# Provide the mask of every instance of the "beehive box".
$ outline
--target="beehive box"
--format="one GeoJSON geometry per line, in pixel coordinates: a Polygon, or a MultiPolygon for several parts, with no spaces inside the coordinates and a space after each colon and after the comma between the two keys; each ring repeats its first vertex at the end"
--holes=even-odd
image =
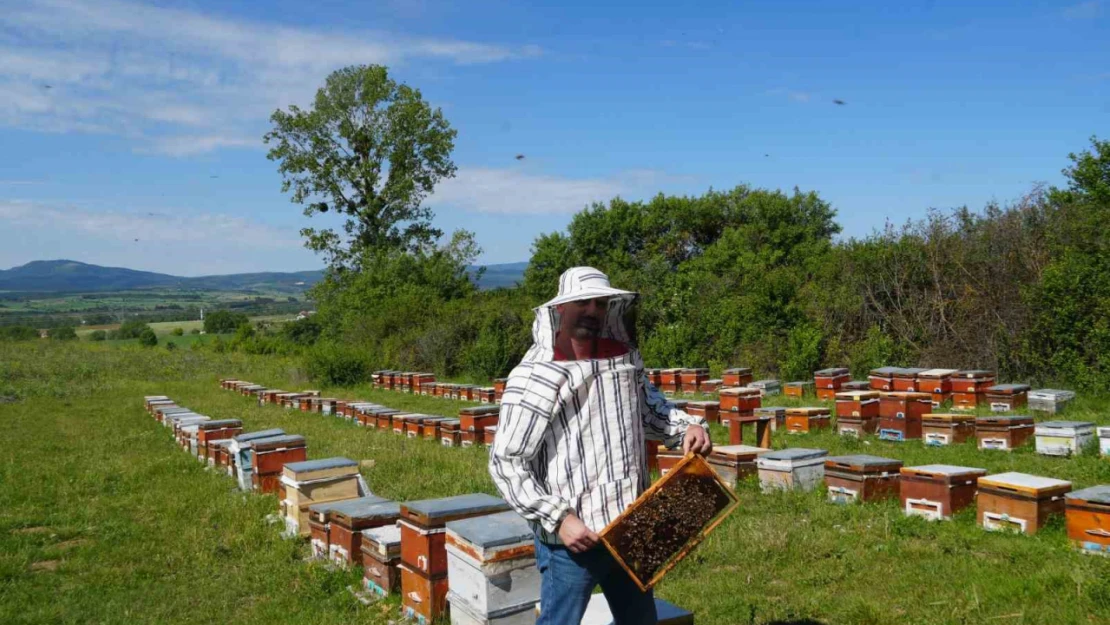
{"type": "Polygon", "coordinates": [[[1066,522],[1068,538],[1081,550],[1087,553],[1110,556],[1110,485],[1100,485],[1069,493],[1065,496],[1066,512],[1066,522]]]}
{"type": "Polygon", "coordinates": [[[495,440],[497,430],[497,426],[488,426],[484,428],[483,435],[483,443],[487,446],[492,446],[495,440]]]}
{"type": "Polygon", "coordinates": [[[499,404],[504,393],[507,382],[507,378],[499,378],[494,380],[495,399],[493,403],[499,404]]]}
{"type": "Polygon", "coordinates": [[[723,379],[709,379],[700,383],[699,387],[699,391],[703,393],[709,394],[717,392],[723,387],[723,379]]]}
{"type": "Polygon", "coordinates": [[[172,403],[169,397],[164,395],[148,395],[144,397],[144,405],[147,411],[152,414],[152,402],[168,402],[172,403]]]}
{"type": "Polygon", "coordinates": [[[879,418],[841,417],[838,416],[836,420],[837,433],[842,436],[848,436],[858,438],[874,434],[878,428],[879,418]]]}
{"type": "Polygon", "coordinates": [[[992,386],[987,389],[985,395],[986,400],[992,412],[1006,412],[1021,409],[1027,405],[1027,393],[1030,387],[1024,384],[1002,384],[992,386]]]}
{"type": "Polygon", "coordinates": [[[461,442],[460,437],[460,420],[456,419],[447,419],[440,425],[440,441],[443,446],[454,447],[460,446],[461,442]]]}
{"type": "Polygon", "coordinates": [[[285,463],[306,461],[306,443],[303,436],[295,435],[284,435],[255,440],[252,444],[251,461],[251,470],[252,489],[267,493],[276,493],[279,489],[282,473],[285,463]]]}
{"type": "Polygon", "coordinates": [[[918,383],[918,375],[928,369],[913,367],[911,368],[899,368],[892,374],[892,387],[895,392],[919,392],[918,383]]]}
{"type": "Polygon", "coordinates": [[[678,392],[681,387],[681,369],[675,368],[662,369],[661,375],[662,383],[657,389],[666,394],[673,394],[678,392]]]}
{"type": "Polygon", "coordinates": [[[380,497],[371,495],[342,501],[332,504],[328,514],[329,522],[329,560],[340,566],[362,566],[362,554],[361,543],[363,530],[384,526],[394,526],[399,516],[399,504],[380,497]]]}
{"type": "Polygon", "coordinates": [[[781,394],[782,390],[782,386],[779,380],[773,379],[765,379],[754,381],[748,384],[749,387],[760,389],[762,397],[764,397],[781,394]]]}
{"type": "Polygon", "coordinates": [[[337,502],[325,502],[309,506],[308,512],[310,559],[325,560],[329,557],[330,549],[330,520],[328,514],[330,506],[337,502]]]}
{"type": "Polygon", "coordinates": [[[931,394],[927,393],[894,391],[882,393],[880,397],[880,410],[879,437],[884,440],[898,441],[915,440],[922,438],[922,421],[923,415],[932,411],[931,394]]]}
{"type": "Polygon", "coordinates": [[[487,623],[505,615],[531,611],[540,598],[541,576],[537,568],[534,547],[535,536],[530,525],[515,512],[509,511],[482,517],[452,521],[447,524],[446,543],[449,597],[452,612],[461,609],[487,623]]]}
{"type": "Polygon", "coordinates": [[[902,370],[900,367],[891,367],[887,366],[874,369],[871,370],[868,377],[871,390],[884,391],[894,391],[893,382],[894,374],[902,370]]]}
{"type": "Polygon", "coordinates": [[[448,578],[446,574],[435,577],[431,577],[423,574],[403,561],[398,566],[401,573],[401,582],[402,614],[404,618],[415,621],[419,625],[430,625],[435,621],[443,617],[447,611],[448,578]]]}
{"type": "Polygon", "coordinates": [[[685,456],[680,449],[670,449],[663,445],[657,443],[657,448],[656,457],[660,475],[665,476],[674,468],[678,465],[685,456]]]}
{"type": "Polygon", "coordinates": [[[228,452],[232,439],[228,438],[208,442],[208,466],[218,469],[222,472],[226,472],[226,468],[230,462],[228,452]]]}
{"type": "Polygon", "coordinates": [[[799,448],[789,448],[765,453],[758,457],[756,462],[762,490],[766,493],[782,490],[811,490],[821,483],[824,477],[824,459],[828,454],[827,450],[799,448]]]}
{"type": "Polygon", "coordinates": [[[950,382],[953,393],[978,394],[985,393],[987,389],[995,384],[995,373],[985,370],[960,370],[951,376],[950,382]]]}
{"type": "Polygon", "coordinates": [[[814,372],[814,377],[815,387],[819,390],[827,390],[838,391],[846,381],[850,381],[850,371],[846,368],[836,367],[818,370],[814,372]]]}
{"type": "Polygon", "coordinates": [[[421,437],[427,440],[439,441],[440,437],[440,429],[444,421],[448,421],[448,417],[431,416],[422,420],[421,437]]]}
{"type": "Polygon", "coordinates": [[[364,587],[369,591],[380,596],[386,596],[400,589],[400,571],[398,567],[400,563],[401,529],[395,525],[388,525],[362,531],[361,549],[364,575],[363,579],[364,587]]]}
{"type": "Polygon", "coordinates": [[[920,516],[932,520],[950,519],[955,513],[974,504],[977,490],[977,480],[988,472],[984,469],[940,464],[901,468],[900,500],[906,516],[920,516]]]}
{"type": "Polygon", "coordinates": [[[481,387],[477,389],[477,395],[476,400],[484,404],[492,404],[496,402],[496,398],[495,389],[492,387],[481,387]]]}
{"type": "Polygon", "coordinates": [[[250,491],[252,483],[251,477],[252,469],[252,446],[255,441],[285,435],[284,429],[276,428],[240,434],[232,438],[228,451],[230,458],[229,474],[236,478],[241,490],[250,491]]]}
{"type": "MultiPolygon", "coordinates": [[[[393,422],[394,418],[403,414],[399,411],[388,409],[377,408],[371,410],[370,413],[373,417],[377,430],[385,432],[394,432],[393,422]]],[[[369,423],[369,418],[366,422],[369,423]]]]}
{"type": "Polygon", "coordinates": [[[786,408],[778,406],[762,406],[753,410],[753,416],[768,418],[770,422],[771,431],[775,431],[780,427],[785,427],[786,408]]]}
{"type": "Polygon", "coordinates": [[[843,391],[835,394],[835,406],[837,418],[852,417],[866,419],[878,419],[880,415],[880,391],[843,391]]]}
{"type": "Polygon", "coordinates": [[[736,496],[702,457],[691,453],[662,478],[646,490],[631,506],[599,532],[600,540],[641,590],[646,591],[653,586],[698,544],[734,509],[738,502],[736,496]]]}
{"type": "Polygon", "coordinates": [[[707,422],[714,423],[720,422],[720,403],[716,401],[696,401],[687,403],[686,412],[692,416],[704,418],[707,422]]]}
{"type": "Polygon", "coordinates": [[[1033,418],[1025,415],[991,415],[977,416],[976,423],[976,433],[979,449],[1010,451],[1025,444],[1035,433],[1033,418]]]}
{"type": "Polygon", "coordinates": [[[736,488],[741,480],[748,476],[757,474],[756,457],[771,451],[766,448],[737,444],[723,446],[715,446],[708,458],[708,462],[711,467],[724,482],[732,488],[736,488]]]}
{"type": "Polygon", "coordinates": [[[872,390],[868,380],[851,380],[842,384],[841,390],[846,391],[863,391],[872,390]]]}
{"type": "Polygon", "coordinates": [[[795,381],[791,382],[786,382],[784,389],[784,395],[789,397],[802,398],[807,395],[814,394],[814,385],[813,381],[795,381]]]}
{"type": "Polygon", "coordinates": [[[1071,491],[1071,482],[1015,472],[1011,472],[978,478],[978,522],[986,530],[1017,530],[1029,535],[1034,534],[1046,524],[1051,515],[1065,513],[1065,494],[1071,491]]]}
{"type": "Polygon", "coordinates": [[[728,387],[737,387],[748,386],[752,381],[752,369],[745,367],[735,367],[723,371],[722,376],[723,386],[728,387]]]}
{"type": "Polygon", "coordinates": [[[943,446],[962,443],[975,438],[975,428],[976,416],[971,414],[951,413],[928,413],[922,416],[922,433],[925,445],[934,446],[943,446]]]}
{"type": "Polygon", "coordinates": [[[830,427],[830,409],[823,407],[788,407],[786,411],[786,431],[791,434],[806,433],[830,427]]]}
{"type": "Polygon", "coordinates": [[[206,462],[214,457],[211,452],[209,444],[217,440],[230,438],[242,433],[242,422],[238,419],[223,419],[219,420],[209,420],[197,424],[196,441],[197,439],[196,453],[198,457],[206,462]]]}
{"type": "Polygon", "coordinates": [[[1027,394],[1027,405],[1030,410],[1035,411],[1045,412],[1049,414],[1057,414],[1064,410],[1065,406],[1076,397],[1075,392],[1070,390],[1048,389],[1039,389],[1037,390],[1030,390],[1027,394]]]}
{"type": "Polygon", "coordinates": [[[399,525],[402,533],[401,560],[420,574],[433,577],[444,576],[447,572],[447,558],[445,548],[446,524],[451,521],[490,515],[508,510],[508,505],[502,499],[483,494],[469,494],[458,496],[409,502],[401,504],[399,525]]]}
{"type": "Polygon", "coordinates": [[[1069,421],[1050,421],[1036,424],[1034,432],[1036,450],[1038,454],[1045,455],[1066,457],[1078,453],[1095,439],[1096,427],[1093,422],[1069,421]]]}
{"type": "MultiPolygon", "coordinates": [[[[359,496],[358,462],[346,458],[336,457],[309,461],[290,462],[283,465],[281,480],[285,495],[283,501],[287,534],[291,536],[309,536],[308,509],[311,504],[351,499],[359,496]]],[[[256,459],[259,453],[256,445],[256,459]]]]}
{"type": "Polygon", "coordinates": [[[259,395],[259,405],[273,404],[277,402],[279,395],[285,393],[286,391],[279,389],[274,389],[270,388],[259,395]]]}
{"type": "Polygon", "coordinates": [[[406,436],[408,431],[410,422],[415,422],[417,428],[419,427],[421,420],[430,415],[416,414],[396,414],[391,416],[391,427],[393,434],[401,436],[406,436]]]}
{"type": "Polygon", "coordinates": [[[500,406],[493,404],[461,408],[458,417],[460,421],[459,428],[461,433],[469,433],[472,442],[481,442],[481,438],[475,441],[474,438],[488,426],[497,425],[499,418],[500,406]]]}
{"type": "Polygon", "coordinates": [[[923,392],[927,392],[931,394],[934,407],[938,407],[951,399],[952,393],[951,379],[958,371],[954,369],[947,369],[935,368],[933,369],[927,369],[918,374],[918,391],[923,392]]]}
{"type": "Polygon", "coordinates": [[[658,368],[645,368],[644,373],[650,384],[658,389],[662,383],[662,369],[658,368]]]}
{"type": "Polygon", "coordinates": [[[724,388],[719,391],[719,411],[721,423],[726,424],[733,414],[750,414],[756,409],[760,407],[762,402],[759,389],[748,387],[736,387],[734,388],[724,388]]]}
{"type": "Polygon", "coordinates": [[[705,381],[709,379],[709,368],[685,368],[680,371],[679,378],[680,390],[685,393],[692,394],[698,392],[701,384],[705,381]]]}
{"type": "Polygon", "coordinates": [[[897,497],[899,493],[900,471],[903,463],[899,460],[863,454],[828,457],[825,460],[825,478],[829,502],[845,504],[858,501],[865,502],[897,497]]]}
{"type": "Polygon", "coordinates": [[[404,433],[407,438],[422,438],[423,434],[423,423],[430,415],[417,414],[405,419],[404,429],[404,433]]]}
{"type": "Polygon", "coordinates": [[[1110,457],[1110,427],[1098,427],[1097,431],[1099,439],[1099,443],[1100,455],[1106,457],[1110,457]]]}
{"type": "MultiPolygon", "coordinates": [[[[659,598],[654,599],[657,617],[656,625],[694,625],[695,621],[693,613],[659,598]]],[[[613,618],[611,610],[604,594],[599,593],[591,596],[580,625],[613,625],[613,618]]],[[[536,618],[540,615],[542,606],[537,604],[535,614],[536,618]]],[[[520,622],[530,624],[535,622],[535,619],[520,622]]]]}

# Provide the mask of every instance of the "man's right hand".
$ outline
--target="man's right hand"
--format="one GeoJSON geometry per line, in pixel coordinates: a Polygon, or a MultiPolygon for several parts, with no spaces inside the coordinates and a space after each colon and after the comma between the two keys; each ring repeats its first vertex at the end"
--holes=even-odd
{"type": "Polygon", "coordinates": [[[563,545],[575,553],[582,553],[596,546],[600,540],[599,536],[588,528],[574,513],[568,513],[559,526],[558,535],[563,545]]]}

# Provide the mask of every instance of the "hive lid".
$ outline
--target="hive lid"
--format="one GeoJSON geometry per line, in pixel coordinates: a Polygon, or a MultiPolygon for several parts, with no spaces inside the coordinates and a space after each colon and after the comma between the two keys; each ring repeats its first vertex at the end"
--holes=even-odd
{"type": "Polygon", "coordinates": [[[751,387],[730,387],[728,388],[720,389],[718,395],[738,396],[754,396],[760,394],[760,389],[751,387]]]}
{"type": "Polygon", "coordinates": [[[708,374],[709,370],[708,368],[684,368],[679,371],[682,373],[692,373],[699,374],[701,373],[708,374]]]}
{"type": "Polygon", "coordinates": [[[856,401],[868,399],[876,399],[880,397],[880,391],[862,390],[854,390],[852,391],[843,391],[835,394],[835,398],[838,400],[856,401]]]}
{"type": "Polygon", "coordinates": [[[441,427],[446,426],[450,426],[452,425],[457,426],[462,422],[456,418],[446,418],[441,423],[441,427]]]}
{"type": "Polygon", "coordinates": [[[902,368],[898,371],[894,373],[894,377],[915,377],[922,372],[927,370],[926,368],[912,367],[907,368],[902,368]]]}
{"type": "Polygon", "coordinates": [[[1062,401],[1074,399],[1076,395],[1075,391],[1055,389],[1038,389],[1029,391],[1028,396],[1029,399],[1037,399],[1062,401]]]}
{"type": "Polygon", "coordinates": [[[787,416],[826,416],[831,414],[830,409],[823,407],[788,407],[785,412],[787,416]]]}
{"type": "Polygon", "coordinates": [[[780,380],[775,379],[764,379],[751,382],[748,386],[755,388],[763,388],[776,387],[781,386],[780,380]]]}
{"type": "Polygon", "coordinates": [[[1058,420],[1038,423],[1036,428],[1060,429],[1095,428],[1095,422],[1058,420]]]}
{"type": "Polygon", "coordinates": [[[1007,488],[1018,491],[1036,494],[1040,492],[1070,488],[1071,483],[1067,481],[1016,472],[1006,472],[982,477],[978,479],[979,486],[990,486],[1007,488]]]}
{"type": "Polygon", "coordinates": [[[959,372],[955,369],[947,369],[935,368],[933,369],[926,369],[918,373],[919,377],[931,379],[949,377],[959,372]]]}
{"type": "Polygon", "coordinates": [[[280,436],[285,434],[284,430],[279,428],[274,428],[265,430],[256,431],[240,434],[232,438],[235,442],[240,443],[248,442],[271,437],[280,436]]]}
{"type": "Polygon", "coordinates": [[[982,370],[958,370],[954,376],[954,377],[974,379],[979,379],[983,378],[994,377],[994,373],[992,371],[982,370]]]}
{"type": "Polygon", "coordinates": [[[802,460],[825,457],[828,454],[827,450],[803,448],[790,448],[781,450],[771,451],[762,455],[760,459],[771,460],[802,460]]]}
{"type": "Polygon", "coordinates": [[[990,423],[1033,423],[1033,417],[1026,415],[1003,415],[992,414],[988,415],[979,415],[976,420],[979,423],[989,424],[990,423]]]}
{"type": "Polygon", "coordinates": [[[687,407],[693,407],[708,408],[719,407],[719,401],[690,401],[687,403],[687,407]]]}
{"type": "Polygon", "coordinates": [[[975,414],[965,413],[927,413],[922,416],[923,421],[928,420],[950,422],[974,422],[977,418],[975,414]]]}
{"type": "Polygon", "coordinates": [[[422,420],[422,424],[437,423],[441,423],[447,420],[447,417],[439,416],[425,416],[422,420]]]}
{"type": "Polygon", "coordinates": [[[867,380],[854,380],[843,383],[841,388],[848,390],[870,390],[870,382],[867,380]]]}
{"type": "Polygon", "coordinates": [[[483,405],[460,408],[459,415],[476,416],[490,414],[495,414],[500,412],[500,406],[495,404],[487,404],[483,405]]]}
{"type": "Polygon", "coordinates": [[[986,393],[1003,393],[1007,394],[1020,392],[1029,390],[1030,386],[1026,384],[999,384],[987,388],[986,393]]]}
{"type": "Polygon", "coordinates": [[[154,401],[169,400],[169,397],[164,395],[152,395],[148,396],[144,396],[144,401],[149,402],[154,401]]]}
{"type": "Polygon", "coordinates": [[[856,454],[854,455],[831,456],[826,458],[826,468],[830,465],[840,465],[855,468],[868,468],[902,466],[902,461],[896,459],[886,458],[864,454],[856,454]]]}
{"type": "Polygon", "coordinates": [[[812,380],[806,380],[802,381],[795,381],[787,382],[786,386],[790,387],[811,386],[816,383],[812,380]]]}
{"type": "Polygon", "coordinates": [[[287,435],[282,435],[258,439],[251,441],[251,445],[255,448],[275,448],[283,446],[295,446],[299,445],[303,446],[305,442],[305,438],[300,435],[287,435]]]}
{"type": "Polygon", "coordinates": [[[323,459],[311,460],[288,463],[284,465],[285,471],[295,473],[317,471],[349,467],[353,467],[357,468],[358,464],[356,461],[343,457],[332,457],[323,459]]]}
{"type": "Polygon", "coordinates": [[[359,521],[371,521],[380,520],[395,521],[400,515],[400,504],[381,497],[371,496],[357,498],[335,502],[329,507],[329,513],[333,518],[337,516],[344,520],[349,520],[352,524],[359,521]]]}
{"type": "Polygon", "coordinates": [[[880,398],[892,398],[910,400],[931,400],[932,396],[930,393],[922,392],[896,391],[890,392],[881,392],[880,398]]]}
{"type": "Polygon", "coordinates": [[[401,530],[399,526],[395,525],[387,525],[385,526],[363,530],[361,532],[364,544],[369,542],[371,546],[378,545],[386,547],[386,549],[399,548],[401,541],[401,530]]]}
{"type": "Polygon", "coordinates": [[[1110,505],[1110,485],[1097,485],[1068,493],[1065,499],[1083,501],[1106,505],[1110,505]]]}
{"type": "Polygon", "coordinates": [[[213,429],[219,429],[233,427],[241,427],[242,423],[240,419],[223,419],[219,420],[210,420],[203,423],[200,427],[200,429],[208,430],[213,429]]]}
{"type": "Polygon", "coordinates": [[[428,522],[439,523],[465,516],[466,517],[503,511],[508,509],[508,504],[500,498],[485,494],[475,493],[443,498],[422,500],[403,503],[401,511],[403,516],[412,517],[417,517],[428,522]]]}
{"type": "Polygon", "coordinates": [[[895,374],[904,371],[904,369],[900,367],[885,366],[870,370],[870,375],[878,377],[891,377],[895,374]]]}
{"type": "Polygon", "coordinates": [[[787,408],[778,406],[767,406],[763,407],[755,408],[753,412],[756,414],[762,414],[764,415],[769,414],[777,416],[781,414],[785,414],[787,408]]]}
{"type": "Polygon", "coordinates": [[[746,445],[740,444],[736,445],[714,446],[709,458],[711,462],[715,459],[726,460],[730,461],[747,457],[752,458],[770,452],[770,449],[746,445]]]}
{"type": "Polygon", "coordinates": [[[911,467],[905,467],[901,469],[901,474],[914,474],[932,476],[941,476],[952,477],[976,474],[986,475],[986,469],[953,465],[939,464],[931,464],[911,467]]]}
{"type": "Polygon", "coordinates": [[[821,377],[832,377],[849,374],[849,369],[841,367],[834,367],[832,368],[827,368],[815,371],[813,375],[821,377]]]}
{"type": "Polygon", "coordinates": [[[737,367],[724,370],[723,373],[728,374],[749,374],[752,372],[751,368],[745,367],[737,367]]]}
{"type": "Polygon", "coordinates": [[[514,511],[506,511],[490,515],[451,521],[446,524],[448,532],[455,534],[466,542],[485,549],[524,542],[531,542],[534,538],[534,532],[529,523],[514,511]]]}

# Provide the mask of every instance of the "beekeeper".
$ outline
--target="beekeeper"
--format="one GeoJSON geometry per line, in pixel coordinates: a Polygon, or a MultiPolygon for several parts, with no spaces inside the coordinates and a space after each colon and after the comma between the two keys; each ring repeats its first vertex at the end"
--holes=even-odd
{"type": "Polygon", "coordinates": [[[705,420],[691,416],[675,407],[648,381],[635,342],[632,315],[639,294],[612,288],[606,275],[592,267],[575,267],[561,274],[557,297],[535,309],[532,346],[510,375],[503,394],[497,434],[490,454],[489,471],[500,493],[535,529],[537,564],[542,576],[540,625],[579,624],[594,588],[601,585],[617,625],[656,623],[653,593],[643,593],[599,542],[598,532],[630,506],[649,484],[644,440],[658,440],[673,448],[681,444],[684,452],[709,453],[712,447],[705,420]]]}

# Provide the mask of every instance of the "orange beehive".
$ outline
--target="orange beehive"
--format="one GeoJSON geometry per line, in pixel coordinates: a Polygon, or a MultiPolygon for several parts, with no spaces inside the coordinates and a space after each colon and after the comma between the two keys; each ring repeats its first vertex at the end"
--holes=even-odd
{"type": "Polygon", "coordinates": [[[686,408],[686,412],[692,416],[700,417],[711,423],[715,423],[720,421],[720,403],[715,401],[692,401],[687,404],[686,408]]]}
{"type": "Polygon", "coordinates": [[[1081,550],[1088,553],[1103,555],[1110,555],[1110,486],[1100,485],[1066,494],[1066,516],[1068,538],[1081,550]]]}
{"type": "Polygon", "coordinates": [[[1065,513],[1065,495],[1071,491],[1071,482],[1013,472],[979,477],[977,503],[979,524],[987,530],[1016,530],[1029,535],[1034,534],[1046,524],[1050,516],[1065,513]]]}
{"type": "Polygon", "coordinates": [[[918,375],[927,369],[919,368],[901,368],[893,372],[892,381],[893,390],[899,392],[917,392],[921,390],[918,386],[918,375]]]}
{"type": "Polygon", "coordinates": [[[884,440],[901,441],[922,438],[922,419],[924,414],[932,411],[931,393],[907,392],[887,392],[880,395],[880,410],[879,437],[884,440]]]}
{"type": "Polygon", "coordinates": [[[751,414],[755,409],[760,407],[762,402],[760,390],[755,388],[745,387],[725,388],[719,391],[719,401],[720,421],[725,424],[733,414],[751,414]]]}
{"type": "Polygon", "coordinates": [[[786,426],[787,432],[792,434],[809,432],[830,427],[830,409],[823,407],[787,407],[786,412],[786,426]]]}
{"type": "Polygon", "coordinates": [[[737,367],[728,369],[723,371],[722,380],[722,386],[727,387],[741,387],[746,386],[751,383],[753,379],[752,370],[746,367],[737,367]]]}
{"type": "Polygon", "coordinates": [[[709,369],[705,368],[686,368],[679,371],[679,387],[682,392],[687,393],[695,393],[699,391],[701,383],[709,379],[709,369]]]}

